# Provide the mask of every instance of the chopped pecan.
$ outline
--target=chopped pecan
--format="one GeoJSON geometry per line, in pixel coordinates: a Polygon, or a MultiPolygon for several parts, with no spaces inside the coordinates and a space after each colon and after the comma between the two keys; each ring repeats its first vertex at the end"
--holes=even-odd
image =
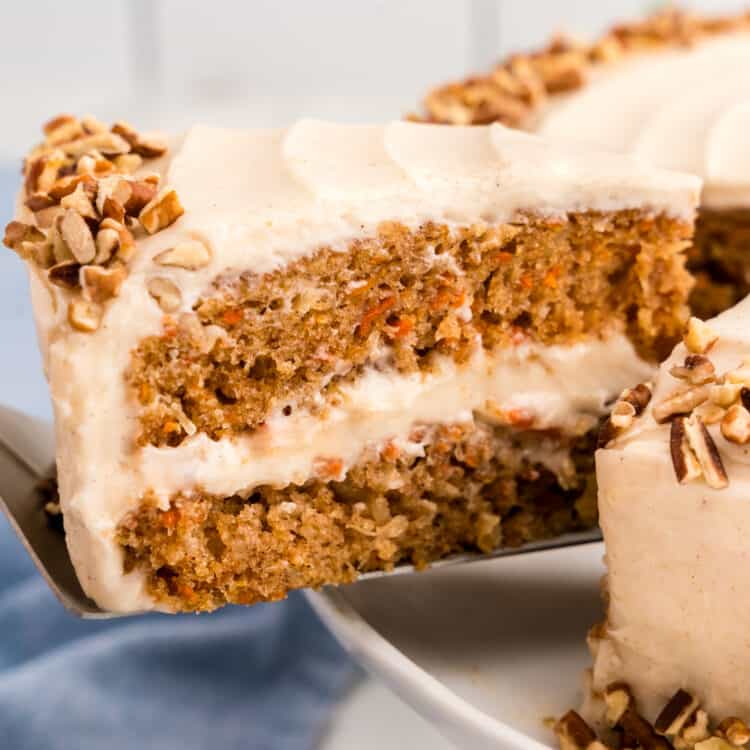
{"type": "Polygon", "coordinates": [[[73,256],[80,264],[87,264],[94,260],[96,253],[96,245],[92,234],[86,222],[78,212],[72,209],[67,209],[63,215],[59,224],[60,235],[73,256]]]}
{"type": "Polygon", "coordinates": [[[48,271],[49,281],[57,286],[70,290],[74,290],[80,287],[80,274],[81,264],[73,260],[63,261],[52,266],[48,271]]]}
{"type": "Polygon", "coordinates": [[[672,750],[670,743],[663,737],[656,733],[653,727],[630,706],[624,713],[620,720],[619,725],[631,736],[636,740],[639,746],[645,750],[672,750]]]}
{"type": "Polygon", "coordinates": [[[68,307],[68,321],[73,328],[81,332],[94,332],[99,328],[102,312],[101,307],[97,304],[84,299],[76,299],[71,301],[68,307]]]}
{"type": "Polygon", "coordinates": [[[92,265],[82,268],[82,286],[88,298],[94,302],[103,303],[118,295],[123,282],[127,278],[127,273],[121,265],[110,268],[103,268],[99,266],[92,265]]]}
{"type": "Polygon", "coordinates": [[[126,140],[130,145],[135,153],[145,158],[154,158],[163,155],[167,150],[167,144],[161,139],[154,137],[145,137],[141,135],[129,124],[123,121],[118,121],[112,127],[112,131],[126,140]]]}
{"type": "Polygon", "coordinates": [[[157,264],[165,266],[174,266],[192,270],[196,270],[205,266],[210,262],[211,256],[210,252],[204,243],[198,240],[188,240],[179,243],[172,248],[163,251],[155,256],[154,260],[157,264]]]}
{"type": "Polygon", "coordinates": [[[672,462],[677,480],[680,484],[699,478],[702,472],[701,466],[688,443],[686,435],[686,417],[678,416],[671,422],[670,437],[670,451],[672,462]]]}
{"type": "Polygon", "coordinates": [[[747,724],[737,717],[728,717],[720,722],[716,730],[718,735],[727,739],[733,746],[738,747],[746,745],[750,740],[750,729],[747,724]]]}
{"type": "Polygon", "coordinates": [[[104,155],[115,156],[121,154],[128,153],[131,149],[127,141],[116,134],[106,131],[88,135],[76,140],[61,145],[61,149],[69,156],[74,158],[82,156],[87,153],[93,151],[97,151],[104,155]]]}
{"type": "Polygon", "coordinates": [[[149,293],[157,302],[163,311],[169,313],[177,311],[181,305],[182,300],[179,288],[170,280],[164,277],[152,277],[147,284],[147,289],[149,293]]]}
{"type": "Polygon", "coordinates": [[[739,404],[733,404],[726,412],[721,421],[721,432],[725,439],[736,444],[744,445],[750,442],[750,412],[743,406],[739,404]]]}
{"type": "Polygon", "coordinates": [[[682,366],[675,365],[670,370],[670,374],[675,378],[684,380],[693,385],[701,385],[709,383],[715,380],[715,369],[713,364],[708,358],[703,355],[697,354],[691,354],[686,357],[682,366]]]}
{"type": "Polygon", "coordinates": [[[44,193],[35,193],[26,198],[24,203],[27,208],[33,212],[37,212],[48,208],[52,206],[56,205],[56,201],[48,194],[44,193]]]}
{"type": "Polygon", "coordinates": [[[666,735],[677,735],[682,729],[688,719],[698,706],[698,700],[684,690],[679,689],[672,697],[664,707],[658,716],[654,724],[654,728],[659,734],[666,735]]]}
{"type": "Polygon", "coordinates": [[[653,415],[655,420],[660,423],[664,423],[675,415],[681,415],[688,414],[697,406],[707,400],[709,393],[708,386],[694,386],[687,388],[680,388],[655,405],[653,409],[653,415]]]}
{"type": "Polygon", "coordinates": [[[711,385],[709,391],[709,399],[714,403],[722,407],[727,408],[739,400],[742,388],[742,384],[726,383],[711,385]]]}
{"type": "Polygon", "coordinates": [[[139,217],[142,225],[149,234],[153,234],[170,225],[185,213],[174,188],[167,186],[156,195],[141,211],[139,217]]]}
{"type": "Polygon", "coordinates": [[[24,243],[33,243],[45,241],[45,234],[33,225],[18,221],[11,221],[6,226],[3,242],[7,247],[16,251],[20,251],[24,243]]]}
{"type": "Polygon", "coordinates": [[[627,709],[632,705],[633,699],[629,688],[626,684],[617,682],[608,685],[604,692],[604,699],[606,707],[606,713],[605,717],[609,726],[613,727],[617,725],[627,709]]]}
{"type": "Polygon", "coordinates": [[[79,182],[74,191],[61,199],[60,204],[64,209],[71,209],[78,213],[81,217],[97,220],[98,214],[91,201],[83,183],[79,182]]]}
{"type": "Polygon", "coordinates": [[[728,480],[722,460],[714,441],[700,417],[693,415],[685,420],[685,433],[688,444],[700,464],[704,478],[709,486],[715,489],[721,489],[728,486],[728,480]]]}
{"type": "Polygon", "coordinates": [[[586,750],[591,744],[597,740],[595,732],[577,712],[570,710],[557,721],[554,728],[561,750],[586,750]]]}
{"type": "Polygon", "coordinates": [[[635,410],[635,416],[640,416],[650,402],[652,395],[651,389],[646,383],[642,383],[632,388],[625,389],[619,397],[619,401],[624,401],[632,405],[635,410]]]}
{"type": "Polygon", "coordinates": [[[719,337],[711,327],[711,326],[697,318],[691,317],[688,323],[684,338],[685,345],[690,352],[696,354],[705,354],[717,342],[719,337]]]}

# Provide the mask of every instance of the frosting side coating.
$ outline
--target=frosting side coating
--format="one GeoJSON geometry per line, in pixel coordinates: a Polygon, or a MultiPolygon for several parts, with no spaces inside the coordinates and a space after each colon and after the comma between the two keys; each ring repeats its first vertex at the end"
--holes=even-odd
{"type": "MultiPolygon", "coordinates": [[[[678,482],[670,444],[672,423],[657,424],[652,415],[680,384],[669,371],[683,363],[689,352],[681,343],[660,369],[651,402],[642,415],[606,449],[596,455],[600,519],[605,538],[609,599],[608,619],[604,637],[595,644],[592,688],[598,693],[615,680],[629,683],[646,715],[652,719],[680,685],[697,696],[709,714],[748,716],[750,707],[743,679],[748,665],[747,633],[750,628],[750,617],[740,604],[750,593],[746,571],[750,555],[747,544],[750,527],[750,444],[725,439],[721,422],[711,422],[706,428],[718,451],[727,479],[726,487],[714,488],[701,478],[678,482]]],[[[709,322],[719,339],[706,353],[718,374],[735,371],[750,354],[750,298],[709,322]]]]}

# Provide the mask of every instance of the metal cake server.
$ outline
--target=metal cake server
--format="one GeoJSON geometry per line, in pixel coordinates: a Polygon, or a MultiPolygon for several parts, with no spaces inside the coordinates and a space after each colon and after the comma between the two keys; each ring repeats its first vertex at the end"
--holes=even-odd
{"type": "MultiPolygon", "coordinates": [[[[88,619],[104,619],[126,616],[121,614],[101,609],[84,592],[79,583],[69,556],[63,533],[52,525],[48,515],[44,510],[44,497],[40,489],[40,484],[54,476],[54,440],[52,427],[48,423],[4,406],[0,406],[0,506],[41,574],[63,606],[74,615],[88,619]]],[[[598,528],[567,534],[547,540],[532,542],[515,548],[502,548],[487,554],[476,552],[459,553],[432,564],[433,568],[501,557],[514,556],[531,552],[590,543],[602,540],[598,528]]],[[[401,564],[392,571],[375,571],[362,574],[360,580],[414,572],[413,565],[401,564]]]]}

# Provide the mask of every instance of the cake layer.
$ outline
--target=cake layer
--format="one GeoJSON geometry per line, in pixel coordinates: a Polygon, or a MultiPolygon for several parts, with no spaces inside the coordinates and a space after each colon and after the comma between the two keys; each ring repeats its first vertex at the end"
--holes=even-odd
{"type": "Polygon", "coordinates": [[[746,300],[709,323],[709,328],[695,325],[660,370],[649,407],[596,456],[600,514],[606,545],[608,608],[606,624],[593,634],[593,692],[600,696],[611,682],[628,682],[645,716],[651,721],[678,686],[688,690],[713,717],[750,717],[750,702],[743,673],[748,666],[747,634],[750,618],[739,604],[750,591],[746,571],[750,510],[747,501],[750,478],[749,439],[750,338],[748,332],[750,301],[746,300]]]}
{"type": "Polygon", "coordinates": [[[596,427],[578,439],[520,431],[471,420],[467,422],[415,427],[404,440],[389,442],[379,450],[370,447],[349,470],[334,481],[315,479],[278,489],[263,484],[247,496],[218,496],[199,490],[174,495],[166,506],[150,496],[119,525],[118,540],[125,551],[126,570],[146,571],[147,590],[160,606],[170,609],[206,610],[231,602],[245,604],[285,597],[289,589],[352,582],[360,572],[391,567],[401,560],[422,567],[443,556],[470,548],[490,550],[501,544],[513,545],[593,524],[596,517],[592,479],[592,451],[596,427]]]}
{"type": "Polygon", "coordinates": [[[459,364],[471,358],[478,347],[493,351],[525,341],[560,346],[625,330],[645,359],[663,357],[681,330],[689,276],[683,271],[686,223],[661,215],[645,216],[632,212],[567,214],[554,220],[531,217],[513,224],[458,226],[431,223],[412,231],[402,224],[381,224],[375,237],[359,239],[344,251],[326,248],[270,274],[221,274],[193,307],[198,317],[167,318],[162,333],[137,343],[126,376],[141,405],[140,444],[178,446],[190,432],[206,433],[212,439],[255,430],[278,412],[290,415],[300,408],[322,412],[340,398],[339,390],[360,378],[364,369],[372,366],[405,374],[430,372],[437,357],[450,356],[459,364]]]}
{"type": "Polygon", "coordinates": [[[743,299],[750,291],[750,273],[747,268],[750,255],[750,208],[740,208],[725,210],[716,210],[705,208],[699,212],[693,245],[688,251],[687,268],[695,275],[696,283],[690,298],[691,308],[695,315],[704,320],[715,316],[743,299]]]}
{"type": "MultiPolygon", "coordinates": [[[[400,123],[384,126],[342,126],[306,121],[284,131],[235,131],[199,127],[163,143],[120,122],[109,131],[96,121],[62,117],[46,125],[46,142],[28,158],[17,220],[6,229],[6,239],[29,263],[35,315],[55,410],[60,498],[70,554],[85,590],[103,607],[117,611],[194,606],[170,592],[153,561],[182,547],[181,579],[204,575],[188,551],[202,513],[217,514],[228,498],[267,498],[245,503],[251,516],[273,497],[308,491],[316,498],[328,496],[381,453],[404,449],[409,472],[441,443],[431,439],[413,456],[415,426],[432,436],[441,424],[508,436],[516,455],[488,436],[486,460],[498,477],[527,464],[555,480],[563,497],[584,484],[566,455],[625,382],[640,375],[682,326],[689,283],[683,259],[700,185],[698,179],[655,170],[632,159],[583,153],[501,128],[447,128],[400,123]],[[163,540],[159,514],[180,506],[179,539],[163,540]],[[611,373],[593,364],[604,356],[617,368],[611,373]]],[[[270,551],[252,575],[276,581],[266,592],[256,581],[254,598],[280,595],[284,586],[323,582],[306,571],[304,536],[270,551]],[[288,569],[287,578],[272,573],[278,564],[288,569]]],[[[235,525],[237,562],[261,544],[249,517],[245,532],[235,525]]],[[[460,544],[477,544],[473,510],[457,504],[455,525],[465,528],[460,544]]],[[[209,581],[195,608],[243,597],[209,581]]],[[[502,506],[514,492],[482,478],[484,502],[502,506]]],[[[426,539],[423,549],[450,551],[460,543],[426,539]]],[[[415,484],[400,500],[410,506],[425,498],[415,484]]],[[[365,495],[378,489],[375,475],[357,481],[365,495]]]]}

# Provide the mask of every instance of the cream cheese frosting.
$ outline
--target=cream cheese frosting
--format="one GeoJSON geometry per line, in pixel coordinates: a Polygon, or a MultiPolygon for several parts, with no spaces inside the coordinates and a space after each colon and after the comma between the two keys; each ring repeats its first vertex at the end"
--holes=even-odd
{"type": "Polygon", "coordinates": [[[691,47],[636,54],[618,63],[600,67],[585,86],[569,96],[557,97],[541,113],[536,129],[541,135],[582,142],[604,148],[633,154],[659,166],[699,175],[704,181],[703,205],[718,209],[750,205],[750,148],[746,135],[750,127],[750,33],[740,32],[720,36],[698,43],[691,47]]]}
{"type": "MultiPolygon", "coordinates": [[[[717,424],[708,427],[721,456],[730,483],[724,489],[713,489],[700,479],[678,485],[670,456],[670,424],[656,424],[651,410],[680,384],[668,371],[684,361],[687,351],[681,343],[660,369],[650,405],[639,419],[606,450],[599,450],[596,457],[600,521],[605,536],[609,602],[604,638],[595,640],[592,685],[595,694],[614,681],[628,682],[643,712],[651,721],[680,686],[695,695],[709,714],[720,719],[731,715],[750,716],[750,701],[745,678],[750,661],[750,615],[742,604],[750,594],[750,578],[747,573],[750,556],[750,446],[733,444],[723,437],[717,424]]],[[[750,353],[750,297],[709,323],[720,339],[707,353],[719,374],[737,368],[750,353]]]]}
{"type": "Polygon", "coordinates": [[[566,427],[575,416],[600,414],[605,400],[648,369],[621,335],[566,348],[515,350],[494,360],[481,357],[459,372],[443,361],[428,378],[407,378],[371,371],[346,395],[346,404],[321,423],[302,413],[246,438],[213,442],[197,434],[175,449],[132,448],[139,416],[123,378],[132,351],[143,338],[161,333],[163,313],[147,291],[147,282],[155,272],[154,256],[186,239],[198,238],[211,249],[211,261],[198,271],[159,265],[158,275],[172,280],[182,292],[182,312],[188,312],[220,273],[272,271],[325,245],[344,249],[352,239],[374,233],[380,221],[396,220],[414,228],[429,220],[450,224],[509,221],[523,211],[554,216],[570,211],[638,209],[692,219],[700,188],[698,178],[665,172],[628,157],[585,153],[576,148],[548,145],[539,137],[495,127],[457,128],[400,123],[381,126],[343,126],[305,120],[286,130],[237,131],[198,126],[172,140],[169,155],[154,166],[179,195],[186,212],[176,224],[142,240],[117,297],[109,304],[97,331],[79,334],[66,321],[67,292],[50,284],[38,267],[29,268],[35,315],[55,412],[59,483],[70,554],[84,588],[101,606],[118,612],[153,608],[140,572],[123,574],[122,553],[115,540],[116,526],[147,489],[165,500],[171,492],[199,484],[208,492],[245,492],[256,483],[286,483],[304,478],[314,458],[312,444],[299,441],[302,430],[312,429],[318,443],[352,461],[368,442],[405,438],[414,420],[467,420],[476,409],[523,408],[537,413],[545,426],[566,427]]]}

